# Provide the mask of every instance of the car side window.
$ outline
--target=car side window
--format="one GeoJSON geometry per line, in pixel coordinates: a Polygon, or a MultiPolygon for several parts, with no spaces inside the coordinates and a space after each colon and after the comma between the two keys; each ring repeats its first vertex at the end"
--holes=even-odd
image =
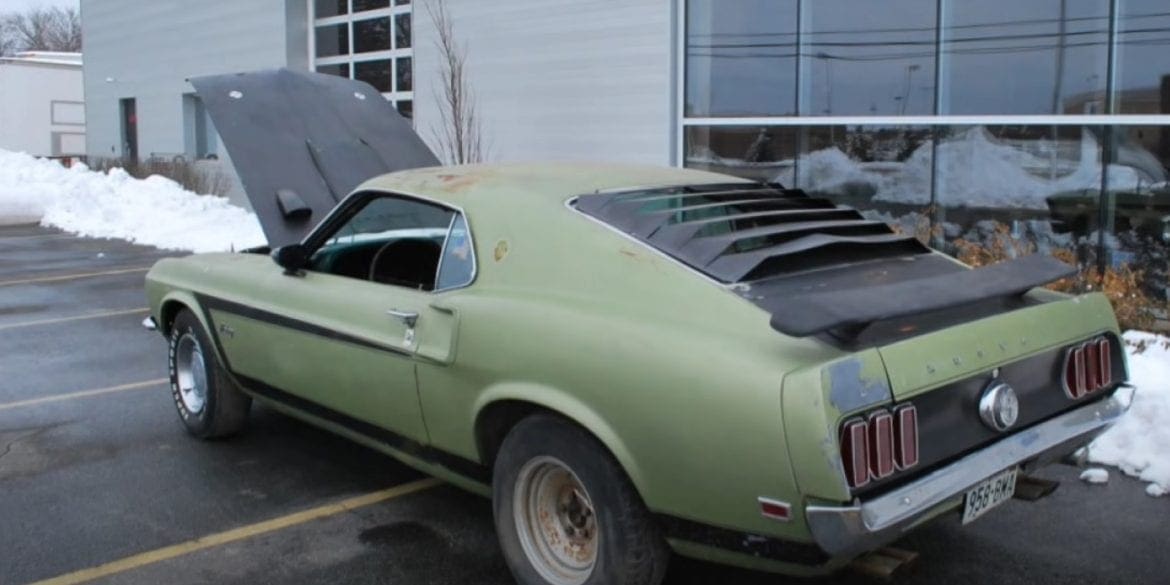
{"type": "Polygon", "coordinates": [[[476,267],[472,242],[465,217],[461,214],[456,214],[452,221],[440,262],[436,290],[442,290],[466,286],[474,279],[476,267]]]}
{"type": "Polygon", "coordinates": [[[371,199],[347,220],[338,227],[312,255],[308,270],[426,291],[434,290],[444,245],[457,212],[441,206],[403,197],[384,196],[371,199]]]}

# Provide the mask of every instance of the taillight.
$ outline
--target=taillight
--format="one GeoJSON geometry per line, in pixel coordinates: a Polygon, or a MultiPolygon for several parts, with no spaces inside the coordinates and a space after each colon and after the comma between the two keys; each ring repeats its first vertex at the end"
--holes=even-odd
{"type": "Polygon", "coordinates": [[[880,409],[870,412],[866,416],[847,420],[842,426],[840,443],[842,460],[847,481],[851,488],[860,488],[872,481],[885,479],[918,463],[918,430],[916,409],[907,403],[892,410],[880,409]]]}
{"type": "Polygon", "coordinates": [[[869,481],[869,472],[868,461],[869,453],[867,425],[863,419],[853,419],[845,423],[842,428],[841,447],[842,459],[846,476],[851,487],[856,488],[866,485],[869,481]]]}
{"type": "Polygon", "coordinates": [[[1064,365],[1063,378],[1063,388],[1067,396],[1073,399],[1078,399],[1112,384],[1111,343],[1108,338],[1102,337],[1078,345],[1067,350],[1064,365]]]}
{"type": "Polygon", "coordinates": [[[872,413],[868,418],[869,441],[870,445],[869,456],[869,468],[871,478],[875,480],[885,479],[894,473],[894,432],[893,417],[890,413],[883,410],[872,413]]]}
{"type": "Polygon", "coordinates": [[[905,470],[917,464],[919,459],[918,438],[918,429],[916,408],[912,405],[903,405],[894,410],[895,422],[895,439],[896,443],[895,462],[899,470],[905,470]]]}

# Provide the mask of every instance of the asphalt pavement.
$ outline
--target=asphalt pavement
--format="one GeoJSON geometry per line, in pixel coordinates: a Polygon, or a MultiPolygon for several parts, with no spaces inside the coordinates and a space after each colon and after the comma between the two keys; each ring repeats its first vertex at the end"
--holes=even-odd
{"type": "MultiPolygon", "coordinates": [[[[383,455],[256,406],[246,433],[228,440],[205,442],[190,438],[181,427],[166,388],[165,340],[139,326],[146,314],[141,282],[150,263],[170,254],[117,241],[78,238],[36,226],[0,226],[0,584],[21,584],[58,577],[57,583],[333,583],[488,584],[512,582],[496,546],[488,501],[433,481],[383,455]]],[[[1170,499],[1146,497],[1141,484],[1114,471],[1104,487],[1081,483],[1076,469],[1057,465],[1044,473],[1063,482],[1054,495],[1037,502],[1014,501],[963,528],[955,515],[922,527],[896,545],[921,554],[914,571],[899,582],[929,584],[1161,584],[1170,581],[1166,546],[1170,541],[1170,499]]],[[[779,583],[803,581],[678,560],[667,577],[670,584],[779,583]]],[[[814,584],[876,583],[867,577],[845,573],[814,584]]]]}

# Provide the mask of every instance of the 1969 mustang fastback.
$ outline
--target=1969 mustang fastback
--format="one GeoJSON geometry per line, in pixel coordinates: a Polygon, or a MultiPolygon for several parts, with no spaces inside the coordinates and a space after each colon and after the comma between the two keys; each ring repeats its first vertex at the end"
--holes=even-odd
{"type": "Polygon", "coordinates": [[[1070,297],[1037,288],[1070,272],[1060,262],[1037,256],[973,270],[855,212],[795,190],[691,170],[560,164],[415,168],[437,161],[372,88],[352,82],[283,71],[194,80],[225,140],[273,248],[162,260],[147,275],[152,324],[169,340],[172,393],[182,422],[197,437],[221,437],[241,430],[253,399],[387,453],[414,467],[491,498],[502,551],[517,580],[526,584],[652,584],[661,581],[670,553],[793,575],[827,573],[936,516],[973,520],[1013,495],[1017,479],[1082,447],[1123,412],[1112,396],[1127,375],[1116,323],[1107,299],[1098,294],[1070,297]]]}

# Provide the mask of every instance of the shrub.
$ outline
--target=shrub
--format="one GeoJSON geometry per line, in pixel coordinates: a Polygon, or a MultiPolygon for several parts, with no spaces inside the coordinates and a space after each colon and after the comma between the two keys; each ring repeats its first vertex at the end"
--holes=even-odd
{"type": "Polygon", "coordinates": [[[174,159],[152,158],[141,161],[125,158],[87,158],[86,163],[93,171],[106,172],[113,168],[120,168],[135,178],[144,179],[153,175],[163,176],[176,182],[186,190],[201,194],[224,196],[231,190],[232,181],[218,169],[202,168],[196,163],[177,155],[174,159]]]}
{"type": "MultiPolygon", "coordinates": [[[[1065,248],[1053,249],[1053,256],[1078,268],[1078,272],[1074,276],[1050,284],[1047,288],[1065,293],[1103,292],[1111,302],[1122,330],[1134,329],[1148,331],[1156,328],[1159,316],[1165,316],[1170,306],[1166,301],[1161,301],[1149,293],[1144,285],[1144,275],[1142,271],[1125,264],[1099,271],[1095,262],[1080,261],[1074,250],[1065,248]]],[[[997,222],[994,232],[986,243],[982,243],[959,239],[951,242],[957,258],[964,263],[977,267],[1035,253],[1037,248],[1030,242],[1013,237],[1007,226],[997,222]]]]}

